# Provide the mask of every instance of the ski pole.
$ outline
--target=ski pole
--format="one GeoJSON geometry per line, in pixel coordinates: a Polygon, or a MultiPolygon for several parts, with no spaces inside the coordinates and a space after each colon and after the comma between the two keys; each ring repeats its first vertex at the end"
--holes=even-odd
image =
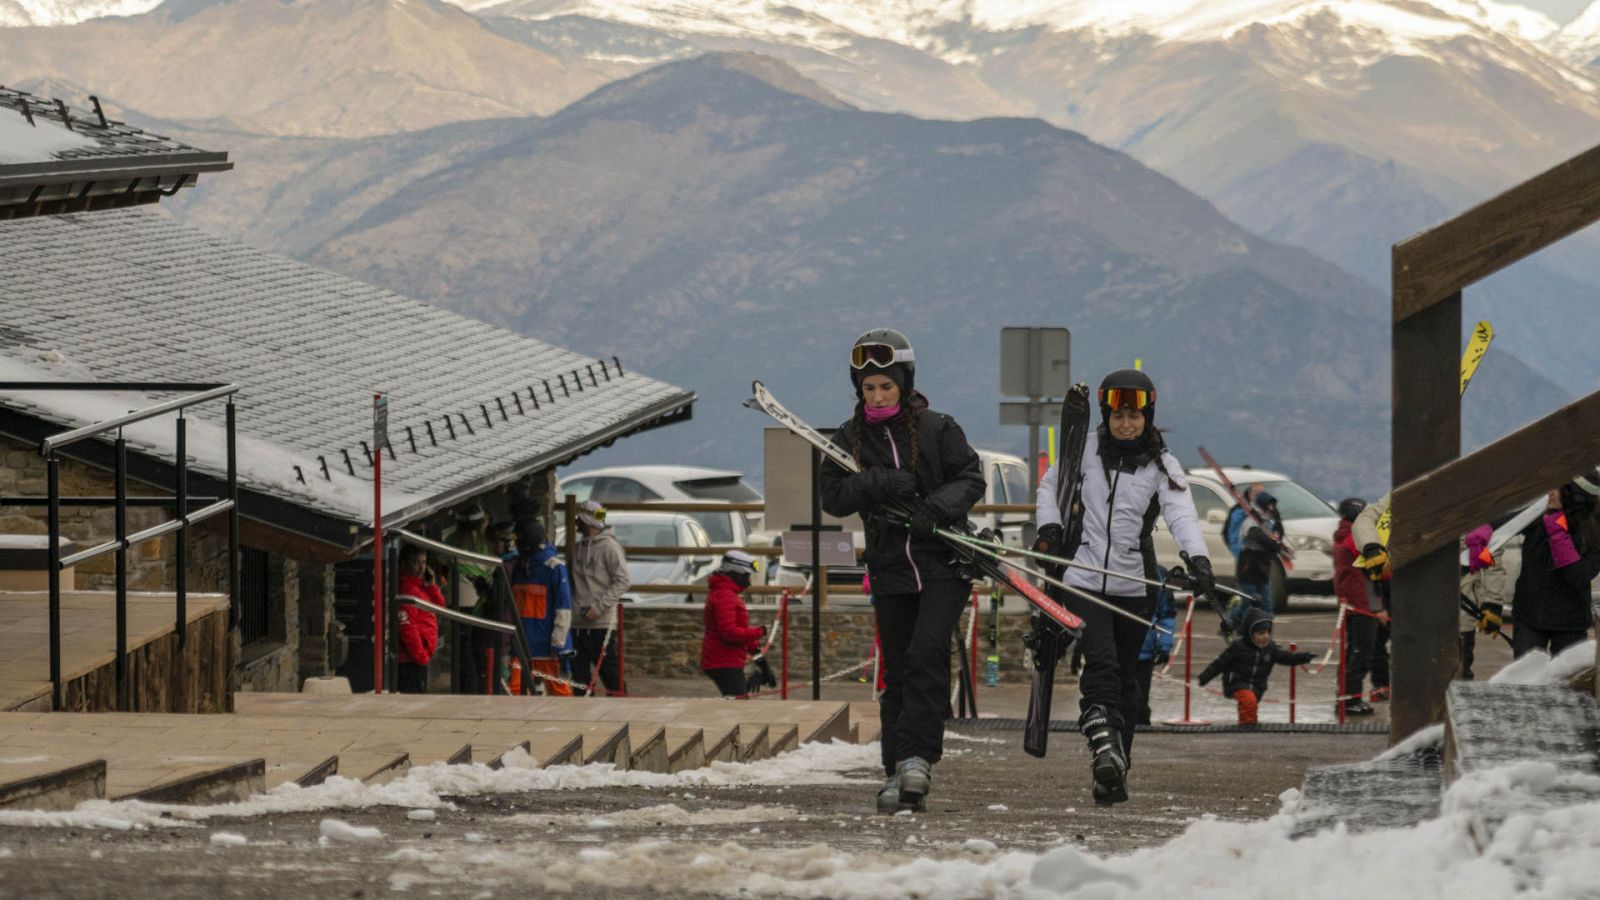
{"type": "Polygon", "coordinates": [[[980,543],[968,544],[960,540],[958,534],[954,539],[973,550],[987,556],[1019,573],[1033,577],[1088,602],[1101,606],[1113,612],[1169,635],[1174,634],[1171,630],[1152,624],[1140,616],[1076,587],[1007,558],[980,543]]]}
{"type": "MultiPolygon", "coordinates": [[[[1018,548],[945,529],[935,531],[939,536],[960,541],[971,546],[982,546],[986,548],[1029,558],[1037,561],[1079,569],[1111,577],[1134,581],[1160,590],[1169,586],[1164,582],[1145,578],[1141,576],[1118,572],[1025,548],[1018,548]]],[[[1215,589],[1249,600],[1251,596],[1239,590],[1218,584],[1215,589]]]]}

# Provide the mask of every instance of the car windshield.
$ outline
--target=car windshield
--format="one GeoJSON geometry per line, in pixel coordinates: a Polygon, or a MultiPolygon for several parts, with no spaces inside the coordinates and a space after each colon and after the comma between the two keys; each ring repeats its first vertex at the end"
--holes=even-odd
{"type": "Polygon", "coordinates": [[[734,514],[725,512],[688,512],[689,516],[704,528],[712,544],[732,544],[734,537],[732,518],[734,514]]]}
{"type": "Polygon", "coordinates": [[[733,476],[701,478],[682,480],[673,483],[691,499],[726,502],[747,503],[761,502],[762,498],[759,492],[743,482],[740,476],[733,476]]]}
{"type": "Polygon", "coordinates": [[[1295,482],[1284,480],[1272,480],[1255,482],[1241,482],[1236,485],[1241,492],[1245,491],[1249,485],[1258,483],[1276,499],[1280,516],[1286,520],[1333,517],[1335,513],[1329,505],[1306,488],[1295,482]]]}
{"type": "Polygon", "coordinates": [[[670,522],[660,523],[615,523],[613,527],[616,540],[625,547],[672,547],[678,545],[676,530],[670,522]]]}

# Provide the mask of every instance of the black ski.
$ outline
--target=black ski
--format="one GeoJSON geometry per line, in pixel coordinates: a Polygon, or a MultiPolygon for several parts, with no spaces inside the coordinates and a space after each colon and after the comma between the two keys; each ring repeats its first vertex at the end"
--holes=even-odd
{"type": "MultiPolygon", "coordinates": [[[[1035,614],[1032,629],[1026,643],[1034,661],[1023,745],[1025,752],[1040,758],[1046,756],[1056,666],[1069,647],[1072,639],[1055,623],[1035,614]]],[[[1088,385],[1080,383],[1073,386],[1063,400],[1059,431],[1057,501],[1064,518],[1063,527],[1072,536],[1079,532],[1080,477],[1082,460],[1090,418],[1088,385]]],[[[1073,537],[1068,537],[1066,557],[1074,552],[1073,537]]]]}

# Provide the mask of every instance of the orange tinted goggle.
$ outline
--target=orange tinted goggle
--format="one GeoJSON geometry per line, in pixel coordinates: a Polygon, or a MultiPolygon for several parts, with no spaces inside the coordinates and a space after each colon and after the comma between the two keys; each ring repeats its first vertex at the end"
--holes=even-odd
{"type": "Polygon", "coordinates": [[[855,369],[863,369],[869,366],[885,368],[897,362],[911,360],[910,351],[901,351],[889,345],[880,343],[858,344],[852,348],[851,366],[855,369]]]}
{"type": "Polygon", "coordinates": [[[1153,391],[1138,389],[1116,388],[1105,388],[1100,390],[1100,403],[1108,409],[1114,410],[1130,406],[1133,410],[1143,411],[1155,402],[1155,395],[1153,391]]]}

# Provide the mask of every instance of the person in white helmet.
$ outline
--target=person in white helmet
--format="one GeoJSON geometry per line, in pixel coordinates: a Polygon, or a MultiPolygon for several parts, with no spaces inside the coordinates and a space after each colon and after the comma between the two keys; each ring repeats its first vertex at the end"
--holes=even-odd
{"type": "Polygon", "coordinates": [[[731,549],[722,558],[720,565],[709,577],[710,590],[704,608],[704,631],[700,661],[701,669],[716,684],[723,697],[743,696],[750,691],[744,670],[748,659],[759,653],[767,628],[750,626],[749,611],[740,594],[751,584],[759,564],[746,552],[731,549]]]}
{"type": "Polygon", "coordinates": [[[576,653],[573,663],[574,680],[582,684],[590,681],[598,664],[599,678],[609,695],[624,692],[616,650],[616,636],[610,633],[616,622],[616,609],[630,584],[625,552],[605,522],[606,511],[600,503],[590,500],[580,505],[577,520],[579,539],[576,543],[571,567],[574,619],[572,638],[576,653]]]}

